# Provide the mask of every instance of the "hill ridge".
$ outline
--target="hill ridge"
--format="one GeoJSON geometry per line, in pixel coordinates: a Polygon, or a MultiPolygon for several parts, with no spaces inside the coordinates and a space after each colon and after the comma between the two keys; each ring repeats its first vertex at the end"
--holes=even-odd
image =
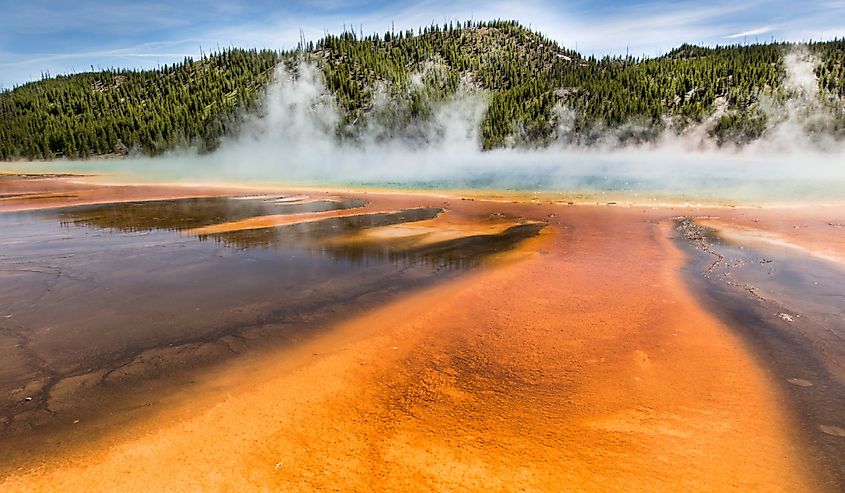
{"type": "Polygon", "coordinates": [[[349,31],[284,51],[230,48],[197,60],[189,59],[154,70],[110,70],[59,76],[33,82],[0,93],[0,159],[84,158],[98,155],[136,153],[154,155],[179,147],[193,147],[205,153],[214,150],[222,139],[238,132],[243,115],[262,113],[262,97],[277,66],[288,66],[293,72],[303,60],[318,67],[327,88],[342,111],[337,138],[354,139],[359,128],[374,118],[390,118],[389,125],[401,129],[430,117],[432,106],[462,90],[484,91],[489,103],[480,125],[480,146],[485,149],[507,146],[543,147],[559,140],[570,145],[590,145],[601,141],[603,133],[612,130],[620,144],[651,142],[667,130],[679,132],[704,124],[709,138],[719,145],[742,145],[762,137],[786,115],[787,102],[795,97],[784,60],[787,53],[802,52],[801,63],[811,63],[818,90],[808,111],[826,115],[802,125],[807,133],[840,140],[845,138],[845,115],[841,106],[845,93],[845,40],[807,44],[777,43],[707,47],[685,44],[657,58],[585,57],[512,20],[427,25],[420,29],[365,36],[349,31]],[[374,94],[379,90],[386,94],[393,107],[391,112],[372,112],[374,94]],[[568,115],[563,129],[561,114],[568,115]]]}

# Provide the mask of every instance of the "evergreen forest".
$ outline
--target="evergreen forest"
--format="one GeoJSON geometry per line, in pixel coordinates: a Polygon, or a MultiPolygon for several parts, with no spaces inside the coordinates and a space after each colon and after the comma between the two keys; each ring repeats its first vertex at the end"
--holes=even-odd
{"type": "Polygon", "coordinates": [[[481,92],[488,102],[479,130],[481,149],[509,146],[541,147],[558,140],[573,145],[590,146],[611,129],[622,144],[649,142],[668,130],[679,133],[704,124],[710,139],[720,145],[743,145],[760,138],[788,112],[775,112],[800,96],[789,82],[788,55],[812,64],[817,82],[806,110],[826,115],[807,124],[806,132],[845,139],[845,40],[798,44],[780,43],[703,47],[685,44],[659,57],[585,57],[511,20],[433,25],[418,29],[369,36],[349,31],[282,51],[234,48],[150,70],[114,69],[43,78],[0,93],[0,160],[75,158],[133,154],[155,155],[178,147],[191,147],[211,153],[225,136],[236,134],[246,114],[261,114],[263,97],[279,66],[287,66],[294,74],[302,62],[317,66],[327,92],[332,95],[342,114],[336,138],[351,139],[373,119],[388,119],[386,127],[402,131],[431,116],[433,107],[461,91],[481,92]],[[377,111],[377,95],[386,94],[392,111],[377,111]]]}

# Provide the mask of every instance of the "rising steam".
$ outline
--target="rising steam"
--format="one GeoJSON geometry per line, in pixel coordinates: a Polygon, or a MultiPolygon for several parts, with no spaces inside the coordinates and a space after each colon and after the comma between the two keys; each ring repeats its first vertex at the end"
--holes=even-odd
{"type": "MultiPolygon", "coordinates": [[[[431,116],[399,129],[383,123],[391,118],[371,118],[355,139],[338,139],[341,111],[314,67],[304,63],[292,70],[281,67],[267,93],[262,115],[249,117],[239,135],[225,140],[214,154],[204,155],[183,151],[129,165],[159,179],[212,183],[226,181],[301,184],[510,189],[579,192],[610,197],[620,193],[646,200],[662,197],[748,201],[845,200],[845,153],[841,144],[821,135],[832,114],[819,97],[813,57],[800,50],[785,56],[787,98],[759,101],[770,125],[761,139],[743,148],[715,146],[707,131],[720,110],[702,124],[679,134],[666,130],[648,145],[622,146],[619,132],[649,132],[634,122],[621,129],[606,132],[589,148],[579,144],[568,127],[575,117],[567,108],[557,108],[558,138],[544,149],[530,150],[515,148],[481,151],[479,126],[488,103],[484,93],[464,87],[447,100],[432,103],[431,116]]],[[[396,111],[389,97],[377,91],[372,113],[396,111]]]]}

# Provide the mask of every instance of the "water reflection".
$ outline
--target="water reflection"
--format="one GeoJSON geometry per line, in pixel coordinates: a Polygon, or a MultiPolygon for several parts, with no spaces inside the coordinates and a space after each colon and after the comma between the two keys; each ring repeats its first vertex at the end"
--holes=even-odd
{"type": "Polygon", "coordinates": [[[812,257],[797,250],[750,243],[739,243],[689,219],[681,219],[677,225],[690,260],[687,270],[693,285],[712,310],[726,321],[757,355],[782,392],[793,413],[797,440],[804,441],[813,455],[811,463],[819,476],[836,491],[841,491],[845,483],[845,441],[837,432],[845,427],[845,291],[845,273],[830,262],[812,257]]]}
{"type": "Polygon", "coordinates": [[[520,241],[537,235],[546,225],[539,223],[527,223],[509,227],[500,233],[474,235],[415,246],[402,239],[383,240],[377,243],[352,243],[331,244],[322,248],[325,253],[335,259],[341,259],[349,262],[365,264],[388,261],[399,266],[405,266],[419,264],[434,268],[445,268],[451,270],[466,270],[477,266],[488,256],[514,248],[520,241]]]}
{"type": "Polygon", "coordinates": [[[200,235],[201,239],[211,238],[225,245],[240,248],[265,247],[273,247],[282,248],[290,244],[311,245],[316,241],[332,236],[354,234],[364,229],[432,219],[442,212],[441,208],[422,207],[391,212],[361,214],[339,217],[330,217],[315,221],[310,221],[275,227],[239,230],[211,235],[200,235]]]}
{"type": "Polygon", "coordinates": [[[274,196],[258,198],[222,197],[116,203],[73,207],[60,210],[57,214],[63,224],[95,227],[124,232],[138,232],[156,230],[179,231],[260,216],[321,212],[364,207],[366,200],[354,198],[307,200],[299,200],[295,197],[274,196]]]}
{"type": "Polygon", "coordinates": [[[359,213],[276,227],[234,231],[197,237],[184,234],[185,230],[262,215],[328,211],[365,205],[362,199],[303,201],[267,197],[169,200],[73,207],[50,211],[0,214],[0,369],[0,439],[12,437],[19,446],[21,436],[68,418],[94,422],[101,412],[115,414],[109,406],[132,406],[132,392],[115,401],[113,393],[141,382],[165,381],[176,378],[180,369],[231,356],[255,341],[284,343],[333,320],[382,303],[403,292],[430,284],[460,270],[476,266],[489,255],[512,248],[521,240],[539,233],[544,224],[531,223],[512,225],[491,234],[474,234],[427,243],[407,238],[357,237],[364,230],[438,218],[443,209],[426,207],[379,213],[359,213]],[[92,403],[88,395],[99,395],[97,403],[80,412],[80,403],[92,403]]]}
{"type": "MultiPolygon", "coordinates": [[[[335,260],[361,265],[388,262],[401,266],[419,263],[435,268],[464,269],[477,266],[486,256],[512,248],[521,240],[539,233],[543,224],[525,224],[511,227],[499,233],[468,236],[424,245],[417,245],[404,239],[387,239],[365,242],[326,242],[328,238],[355,234],[368,229],[433,219],[444,211],[440,207],[422,207],[389,212],[365,213],[339,217],[330,217],[280,226],[237,230],[211,234],[198,234],[200,241],[210,240],[235,249],[268,248],[279,250],[298,248],[318,252],[335,260]]],[[[296,198],[201,198],[159,201],[122,203],[68,208],[59,212],[62,224],[99,228],[123,232],[141,232],[155,230],[186,230],[263,215],[329,211],[364,206],[365,202],[360,199],[323,200],[298,203],[296,198]]]]}

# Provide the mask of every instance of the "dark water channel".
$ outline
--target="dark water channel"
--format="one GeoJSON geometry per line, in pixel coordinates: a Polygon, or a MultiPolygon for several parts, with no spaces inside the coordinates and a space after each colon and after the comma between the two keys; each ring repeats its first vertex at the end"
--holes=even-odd
{"type": "Polygon", "coordinates": [[[365,206],[363,200],[347,199],[300,203],[262,198],[204,198],[85,206],[0,215],[0,446],[25,443],[26,437],[82,420],[89,422],[121,408],[109,396],[129,386],[177,378],[180,372],[242,353],[253,346],[295,341],[337,319],[377,305],[400,294],[455,275],[479,264],[488,255],[510,249],[523,239],[538,234],[543,225],[521,224],[498,234],[471,236],[420,246],[391,240],[348,243],[325,240],[371,228],[435,218],[442,209],[428,208],[330,218],[304,224],[230,232],[199,237],[186,233],[188,229],[262,215],[328,211],[365,206]]]}
{"type": "Polygon", "coordinates": [[[678,242],[688,253],[687,277],[708,307],[730,325],[750,346],[779,388],[787,407],[792,411],[796,441],[806,453],[806,462],[826,491],[845,491],[845,272],[834,263],[813,257],[796,249],[758,244],[745,244],[723,237],[715,230],[700,226],[690,218],[677,221],[678,242]]]}

